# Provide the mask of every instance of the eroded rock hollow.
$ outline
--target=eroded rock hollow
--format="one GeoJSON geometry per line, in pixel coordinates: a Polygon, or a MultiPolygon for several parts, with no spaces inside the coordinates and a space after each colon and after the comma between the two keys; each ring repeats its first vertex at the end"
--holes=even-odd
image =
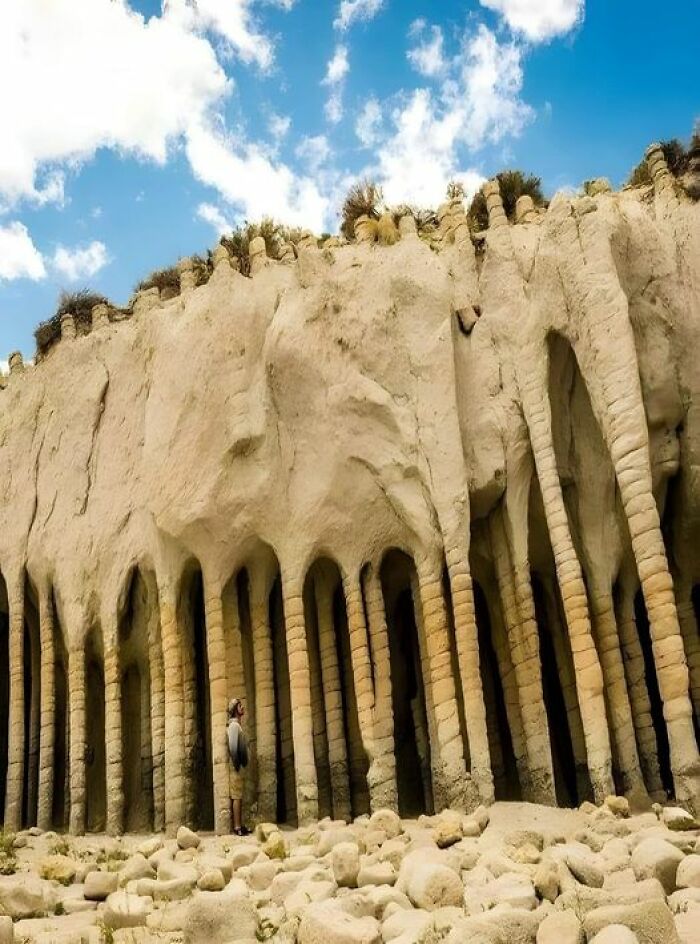
{"type": "Polygon", "coordinates": [[[407,815],[513,798],[568,806],[619,792],[637,800],[670,796],[699,809],[697,725],[700,691],[700,206],[677,190],[657,150],[651,154],[654,190],[555,198],[545,213],[522,205],[515,226],[506,221],[497,184],[486,187],[490,221],[483,248],[475,249],[460,202],[442,208],[439,252],[420,239],[409,216],[392,247],[358,242],[323,251],[307,240],[275,262],[256,252],[248,279],[220,252],[210,281],[197,289],[185,259],[181,295],[164,303],[153,290],[137,298],[132,318],[115,324],[100,305],[86,335],[64,318],[62,342],[33,368],[14,355],[0,402],[0,801],[7,829],[25,825],[119,832],[195,826],[230,831],[225,709],[232,695],[245,699],[252,757],[245,804],[260,819],[303,823],[330,814],[339,819],[387,806],[407,815]]]}

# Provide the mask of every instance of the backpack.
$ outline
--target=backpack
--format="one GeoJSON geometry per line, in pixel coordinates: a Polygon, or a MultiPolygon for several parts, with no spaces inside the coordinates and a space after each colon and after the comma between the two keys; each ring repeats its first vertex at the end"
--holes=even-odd
{"type": "Polygon", "coordinates": [[[229,756],[235,770],[239,771],[242,767],[246,767],[248,763],[248,751],[247,740],[239,722],[235,718],[229,722],[227,731],[228,739],[229,756]]]}

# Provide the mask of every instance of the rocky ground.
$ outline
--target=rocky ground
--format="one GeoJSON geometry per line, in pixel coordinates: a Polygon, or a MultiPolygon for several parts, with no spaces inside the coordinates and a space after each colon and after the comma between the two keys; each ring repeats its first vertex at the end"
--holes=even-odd
{"type": "Polygon", "coordinates": [[[293,831],[262,823],[251,838],[201,836],[182,826],[174,840],[159,836],[67,837],[34,829],[4,839],[0,855],[0,943],[37,942],[54,944],[168,941],[201,944],[232,941],[275,941],[287,944],[437,944],[695,944],[700,941],[700,830],[689,815],[676,807],[630,816],[626,800],[612,797],[600,808],[585,803],[579,810],[561,810],[520,803],[500,803],[466,817],[450,811],[415,822],[383,809],[350,825],[329,820],[293,831]]]}

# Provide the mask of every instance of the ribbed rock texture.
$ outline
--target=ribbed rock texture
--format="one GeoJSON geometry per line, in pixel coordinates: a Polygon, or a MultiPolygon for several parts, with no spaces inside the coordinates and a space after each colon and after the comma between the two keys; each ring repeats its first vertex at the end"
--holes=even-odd
{"type": "Polygon", "coordinates": [[[700,798],[696,721],[700,695],[700,207],[677,189],[657,152],[651,154],[654,190],[555,198],[545,213],[526,206],[515,226],[506,221],[497,185],[486,186],[490,223],[482,249],[474,249],[460,202],[442,208],[440,251],[428,246],[407,223],[391,247],[364,241],[321,251],[308,239],[277,263],[258,245],[246,278],[219,252],[210,282],[196,289],[189,261],[181,262],[181,296],[163,303],[151,292],[138,299],[131,319],[113,324],[99,305],[91,334],[77,334],[67,318],[60,343],[34,368],[15,357],[0,402],[0,793],[6,827],[173,831],[182,824],[229,831],[226,705],[232,695],[244,698],[251,748],[245,802],[259,819],[305,823],[328,814],[341,819],[389,806],[404,815],[515,798],[568,805],[618,792],[638,801],[670,795],[697,811],[700,798]]]}

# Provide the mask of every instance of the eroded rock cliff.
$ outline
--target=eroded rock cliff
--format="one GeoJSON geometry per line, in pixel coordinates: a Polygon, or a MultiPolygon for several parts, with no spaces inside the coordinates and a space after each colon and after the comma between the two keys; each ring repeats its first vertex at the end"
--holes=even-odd
{"type": "Polygon", "coordinates": [[[443,246],[434,252],[404,219],[396,245],[352,244],[322,251],[307,243],[277,263],[258,254],[246,279],[220,254],[210,281],[196,289],[184,263],[180,296],[162,304],[152,292],[137,301],[133,318],[114,324],[99,309],[91,333],[75,338],[68,318],[62,342],[36,367],[23,369],[16,358],[0,403],[0,611],[0,740],[0,794],[7,826],[69,824],[72,830],[173,828],[187,822],[229,829],[226,705],[233,693],[246,699],[253,754],[246,799],[261,817],[305,821],[330,813],[339,818],[390,805],[407,815],[448,806],[464,810],[499,797],[569,805],[618,792],[638,801],[670,793],[697,810],[700,794],[696,721],[700,698],[700,470],[700,207],[676,189],[657,152],[651,156],[655,190],[555,198],[545,213],[527,210],[510,226],[494,184],[487,188],[490,222],[483,251],[475,252],[460,203],[442,212],[443,246]]]}

